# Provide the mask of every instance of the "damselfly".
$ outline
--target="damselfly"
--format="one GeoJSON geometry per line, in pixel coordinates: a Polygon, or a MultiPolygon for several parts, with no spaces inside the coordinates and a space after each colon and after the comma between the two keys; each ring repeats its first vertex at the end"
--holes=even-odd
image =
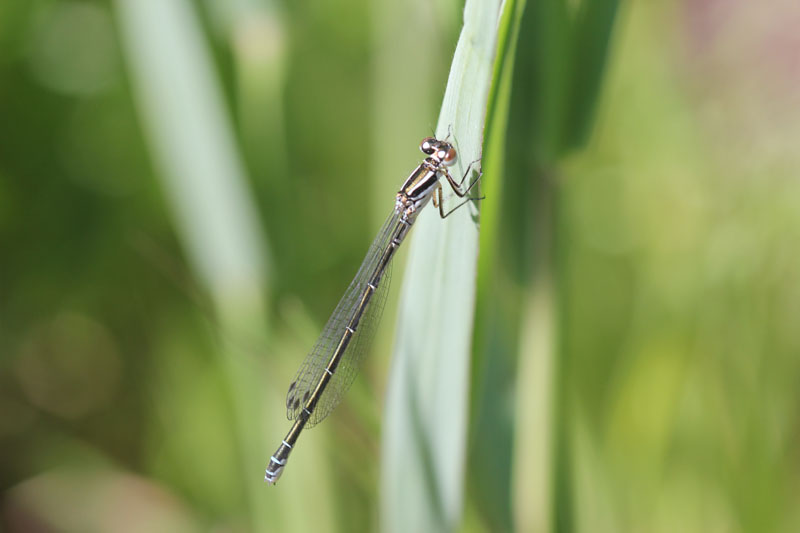
{"type": "Polygon", "coordinates": [[[265,480],[272,485],[279,478],[302,430],[320,422],[336,407],[353,381],[373,335],[384,306],[390,274],[390,263],[397,249],[407,235],[418,214],[431,198],[443,219],[470,199],[468,198],[445,214],[441,181],[443,176],[458,198],[466,198],[478,178],[463,189],[464,182],[472,167],[472,162],[460,182],[455,181],[447,169],[457,161],[457,151],[450,143],[430,137],[421,141],[420,148],[427,157],[410,175],[397,193],[395,206],[373,242],[358,272],[328,321],[316,344],[303,363],[289,387],[286,400],[287,416],[294,424],[272,457],[266,469],[265,480]]]}

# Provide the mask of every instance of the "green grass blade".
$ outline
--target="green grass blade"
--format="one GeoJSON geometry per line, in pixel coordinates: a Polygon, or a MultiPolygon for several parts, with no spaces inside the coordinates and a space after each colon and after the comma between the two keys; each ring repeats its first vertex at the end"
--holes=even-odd
{"type": "Polygon", "coordinates": [[[266,242],[259,229],[258,217],[246,185],[247,180],[221,90],[201,30],[188,2],[164,3],[153,1],[118,0],[117,4],[125,47],[131,68],[134,91],[148,141],[174,214],[177,228],[197,272],[218,301],[230,298],[233,293],[248,294],[253,285],[262,285],[265,268],[262,242],[266,242]]]}
{"type": "MultiPolygon", "coordinates": [[[[469,411],[468,390],[478,244],[477,210],[470,204],[442,221],[431,207],[421,214],[414,230],[400,306],[396,346],[388,388],[382,455],[381,527],[385,531],[438,531],[454,529],[459,522],[463,504],[467,424],[469,411]]],[[[465,6],[464,25],[455,53],[437,127],[437,136],[444,138],[451,130],[461,159],[452,173],[460,177],[470,163],[481,156],[487,100],[492,80],[501,3],[496,1],[469,0],[465,6]]]]}
{"type": "Polygon", "coordinates": [[[478,294],[476,312],[472,377],[469,461],[471,474],[468,480],[470,502],[481,515],[481,527],[494,531],[511,531],[513,527],[511,511],[513,416],[510,394],[514,386],[517,345],[508,341],[517,338],[518,314],[514,306],[505,305],[508,296],[519,292],[498,255],[498,233],[502,218],[504,179],[504,157],[510,93],[520,21],[525,4],[524,0],[508,0],[505,5],[500,31],[494,81],[487,122],[483,170],[491,179],[482,184],[482,192],[487,198],[481,202],[481,227],[478,294]]]}
{"type": "Polygon", "coordinates": [[[607,60],[611,42],[611,37],[620,4],[617,0],[586,1],[581,4],[575,19],[572,36],[572,56],[569,86],[570,97],[565,112],[562,145],[562,150],[577,149],[586,143],[591,130],[603,80],[605,76],[607,60]]]}
{"type": "Polygon", "coordinates": [[[516,52],[507,139],[501,222],[496,235],[501,256],[497,263],[499,272],[506,268],[517,283],[514,292],[503,291],[503,285],[490,281],[496,301],[489,309],[488,322],[499,317],[519,317],[518,328],[504,328],[517,336],[495,341],[493,345],[518,349],[516,376],[517,406],[514,426],[513,488],[515,525],[522,530],[574,530],[572,442],[568,400],[569,361],[562,356],[564,336],[559,284],[564,268],[563,258],[557,254],[567,221],[560,213],[559,165],[564,154],[583,145],[589,134],[605,68],[606,58],[618,4],[615,0],[584,1],[573,10],[565,0],[528,1],[522,18],[516,52]]]}
{"type": "MultiPolygon", "coordinates": [[[[234,339],[245,330],[265,323],[263,299],[266,273],[264,239],[247,183],[246,176],[220,86],[200,24],[191,4],[186,1],[118,0],[115,4],[124,48],[130,69],[133,91],[151,153],[188,260],[204,288],[211,294],[224,340],[234,339]]],[[[257,361],[228,345],[220,349],[218,364],[225,374],[234,414],[232,422],[220,421],[221,431],[232,433],[240,468],[232,477],[234,486],[243,487],[248,501],[242,506],[250,512],[249,527],[256,531],[267,521],[259,515],[265,508],[261,501],[263,459],[264,449],[257,421],[261,420],[257,361]]]]}

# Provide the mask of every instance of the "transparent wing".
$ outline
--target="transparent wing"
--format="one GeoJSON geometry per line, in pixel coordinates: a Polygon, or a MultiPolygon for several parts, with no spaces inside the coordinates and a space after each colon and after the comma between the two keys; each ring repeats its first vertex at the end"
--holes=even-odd
{"type": "MultiPolygon", "coordinates": [[[[290,420],[297,419],[304,405],[313,392],[332,356],[345,332],[345,328],[357,309],[367,285],[394,233],[400,216],[393,210],[371,245],[356,275],[338,304],[313,348],[298,371],[288,390],[286,402],[287,416],[290,420]]],[[[384,307],[391,276],[391,262],[387,266],[377,287],[334,373],[306,425],[312,427],[324,419],[340,402],[344,394],[352,384],[373,338],[384,307]]]]}

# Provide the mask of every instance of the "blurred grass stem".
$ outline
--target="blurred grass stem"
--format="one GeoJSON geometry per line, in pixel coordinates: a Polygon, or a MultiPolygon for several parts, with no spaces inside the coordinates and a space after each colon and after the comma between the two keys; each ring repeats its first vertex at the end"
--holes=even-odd
{"type": "MultiPolygon", "coordinates": [[[[434,210],[426,210],[420,216],[410,248],[399,313],[397,337],[388,388],[382,454],[381,507],[381,528],[385,531],[446,531],[455,529],[460,521],[463,504],[467,423],[469,410],[468,391],[478,243],[477,209],[471,203],[442,221],[434,210]]],[[[452,174],[462,175],[471,161],[481,158],[486,108],[493,72],[498,26],[502,3],[495,1],[469,0],[464,7],[464,24],[453,60],[436,132],[438,138],[444,138],[452,131],[459,154],[459,162],[452,174]]]]}
{"type": "MultiPolygon", "coordinates": [[[[267,323],[263,302],[267,271],[265,242],[247,184],[247,180],[209,52],[191,4],[184,0],[116,0],[116,6],[135,96],[151,152],[188,259],[199,278],[211,294],[220,320],[223,338],[235,338],[245,328],[267,323]]],[[[234,413],[231,431],[239,447],[242,460],[240,476],[249,499],[250,527],[261,531],[266,522],[260,515],[265,506],[260,503],[260,480],[254,473],[260,469],[262,447],[258,421],[261,417],[255,360],[228,345],[221,349],[221,364],[226,372],[234,413]]]]}

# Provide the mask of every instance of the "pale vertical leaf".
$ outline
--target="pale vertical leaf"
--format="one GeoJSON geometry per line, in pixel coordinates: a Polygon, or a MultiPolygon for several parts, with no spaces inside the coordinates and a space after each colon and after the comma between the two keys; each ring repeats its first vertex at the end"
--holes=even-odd
{"type": "MultiPolygon", "coordinates": [[[[224,340],[235,339],[240,330],[265,323],[263,300],[266,268],[262,234],[220,85],[198,18],[191,3],[186,0],[116,0],[116,7],[124,51],[130,71],[134,95],[147,141],[187,258],[201,282],[212,296],[224,340]]],[[[266,508],[260,500],[262,459],[260,402],[257,360],[232,347],[235,342],[228,342],[220,349],[221,367],[225,370],[234,410],[231,439],[237,444],[240,461],[239,482],[246,489],[250,529],[259,531],[267,521],[262,514],[266,508]]]]}
{"type": "Polygon", "coordinates": [[[206,285],[220,303],[236,294],[243,296],[252,293],[253,287],[261,287],[265,270],[263,245],[265,240],[259,229],[256,212],[246,185],[247,181],[223,98],[207,47],[190,4],[183,0],[116,0],[123,42],[131,72],[135,95],[158,174],[162,179],[178,229],[190,260],[206,285]]]}
{"type": "MultiPolygon", "coordinates": [[[[451,530],[458,526],[463,505],[467,425],[469,409],[468,390],[478,244],[477,208],[470,203],[443,221],[432,207],[422,213],[414,229],[400,305],[397,338],[388,389],[382,455],[381,528],[386,531],[434,531],[451,530]]],[[[469,163],[480,158],[488,94],[492,80],[498,25],[503,3],[496,0],[467,0],[464,13],[464,24],[455,53],[437,127],[437,137],[444,138],[450,132],[459,152],[459,163],[452,171],[459,179],[466,171],[469,163]]]]}

